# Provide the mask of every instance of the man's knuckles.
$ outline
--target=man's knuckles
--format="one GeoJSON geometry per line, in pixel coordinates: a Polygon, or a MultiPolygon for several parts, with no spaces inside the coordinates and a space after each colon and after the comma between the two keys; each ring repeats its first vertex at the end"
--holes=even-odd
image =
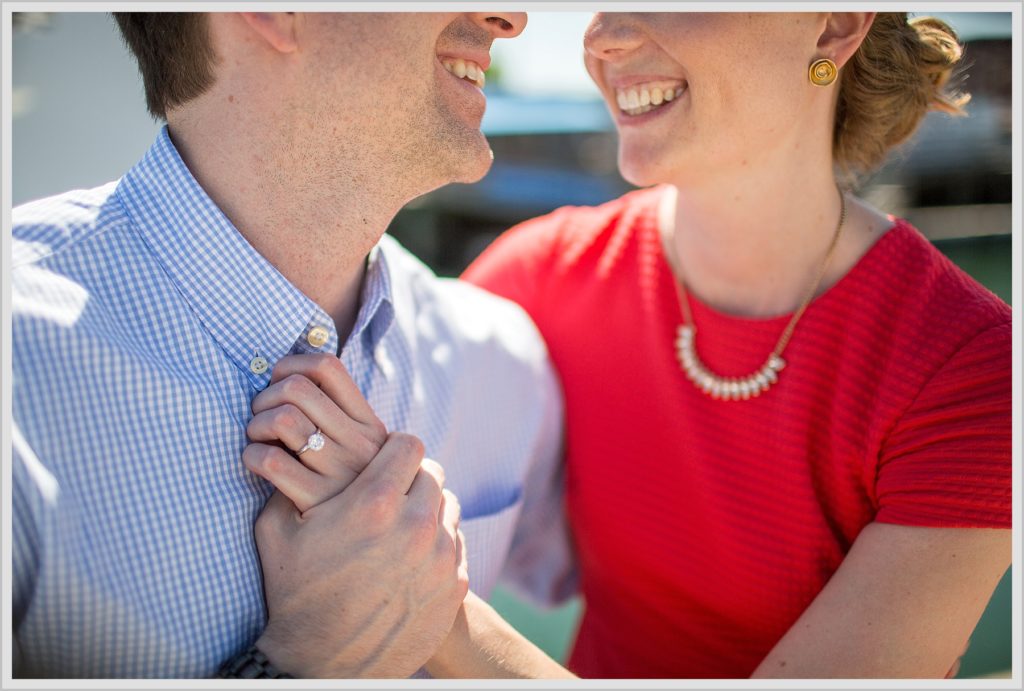
{"type": "Polygon", "coordinates": [[[369,438],[360,434],[354,434],[352,435],[347,435],[339,441],[339,444],[347,448],[360,467],[354,469],[360,471],[380,452],[382,443],[377,443],[369,438]]]}
{"type": "Polygon", "coordinates": [[[436,512],[423,509],[407,510],[402,522],[406,532],[410,551],[419,555],[427,555],[437,541],[439,529],[436,512]]]}
{"type": "Polygon", "coordinates": [[[449,569],[453,566],[458,567],[457,558],[458,552],[456,541],[451,535],[444,531],[437,531],[434,544],[434,557],[435,561],[449,569]]]}
{"type": "Polygon", "coordinates": [[[375,416],[370,422],[360,423],[361,433],[375,445],[378,450],[383,446],[388,436],[388,430],[382,421],[375,416]]]}
{"type": "Polygon", "coordinates": [[[445,473],[443,467],[438,463],[432,459],[424,458],[421,464],[422,469],[435,479],[438,489],[442,489],[445,483],[445,473]]]}
{"type": "Polygon", "coordinates": [[[397,494],[391,486],[382,481],[367,482],[358,495],[356,502],[356,511],[363,516],[367,522],[380,525],[390,525],[394,523],[400,512],[401,502],[404,498],[397,494]]]}
{"type": "Polygon", "coordinates": [[[387,439],[387,443],[393,446],[393,451],[396,458],[407,459],[415,457],[418,461],[423,459],[425,452],[425,448],[423,442],[417,437],[413,435],[401,432],[392,432],[387,439]]]}
{"type": "Polygon", "coordinates": [[[444,503],[444,511],[443,518],[445,525],[449,525],[453,528],[457,528],[461,521],[461,505],[456,494],[445,487],[442,491],[442,495],[444,503]]]}

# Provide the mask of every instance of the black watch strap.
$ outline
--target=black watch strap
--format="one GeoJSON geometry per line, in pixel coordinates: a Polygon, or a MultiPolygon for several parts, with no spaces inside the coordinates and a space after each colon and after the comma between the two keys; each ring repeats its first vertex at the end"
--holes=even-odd
{"type": "Polygon", "coordinates": [[[254,645],[223,665],[217,674],[217,678],[266,679],[281,679],[294,678],[290,675],[280,671],[269,661],[265,654],[254,645]]]}

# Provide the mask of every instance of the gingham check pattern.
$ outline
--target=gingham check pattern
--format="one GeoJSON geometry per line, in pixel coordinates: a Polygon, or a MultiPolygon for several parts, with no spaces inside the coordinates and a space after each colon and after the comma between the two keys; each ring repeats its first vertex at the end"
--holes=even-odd
{"type": "MultiPolygon", "coordinates": [[[[272,489],[244,468],[241,458],[252,397],[269,383],[271,371],[255,374],[249,364],[257,354],[272,364],[288,353],[314,351],[305,336],[315,325],[327,328],[331,336],[319,351],[336,352],[339,340],[332,321],[249,245],[194,180],[164,129],[144,159],[117,182],[28,204],[14,211],[13,272],[13,535],[15,658],[18,675],[90,677],[205,677],[255,640],[265,623],[261,576],[251,527],[272,489]]],[[[509,556],[524,576],[519,582],[542,598],[571,587],[557,483],[562,401],[539,336],[520,308],[459,282],[439,279],[388,236],[371,252],[357,323],[340,357],[385,425],[421,436],[429,455],[445,465],[448,486],[461,497],[474,591],[487,596],[509,556]]]]}

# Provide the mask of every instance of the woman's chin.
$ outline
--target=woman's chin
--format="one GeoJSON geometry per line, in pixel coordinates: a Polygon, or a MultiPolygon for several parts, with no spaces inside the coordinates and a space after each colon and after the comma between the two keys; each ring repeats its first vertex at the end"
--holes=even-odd
{"type": "Polygon", "coordinates": [[[638,187],[646,187],[666,182],[668,177],[665,167],[646,157],[640,159],[629,156],[624,156],[621,151],[618,163],[620,173],[626,181],[638,187]]]}

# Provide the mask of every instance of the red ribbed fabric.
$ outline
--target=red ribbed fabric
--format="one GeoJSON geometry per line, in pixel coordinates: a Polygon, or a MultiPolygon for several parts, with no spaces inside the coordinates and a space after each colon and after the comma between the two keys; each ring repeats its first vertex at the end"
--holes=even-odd
{"type": "MultiPolygon", "coordinates": [[[[569,665],[584,677],[747,677],[823,587],[865,525],[873,521],[925,526],[1011,527],[1011,319],[1008,307],[952,264],[917,231],[902,220],[886,233],[844,278],[809,306],[784,354],[787,364],[778,384],[756,400],[716,402],[697,390],[681,373],[674,351],[675,328],[681,322],[671,274],[661,249],[654,217],[661,189],[641,190],[597,208],[567,208],[524,224],[503,236],[467,271],[466,278],[524,305],[542,331],[561,377],[567,404],[567,503],[579,555],[586,609],[569,665]]],[[[726,376],[745,375],[761,366],[790,318],[744,319],[718,313],[690,297],[700,356],[712,370],[726,376]]]]}

